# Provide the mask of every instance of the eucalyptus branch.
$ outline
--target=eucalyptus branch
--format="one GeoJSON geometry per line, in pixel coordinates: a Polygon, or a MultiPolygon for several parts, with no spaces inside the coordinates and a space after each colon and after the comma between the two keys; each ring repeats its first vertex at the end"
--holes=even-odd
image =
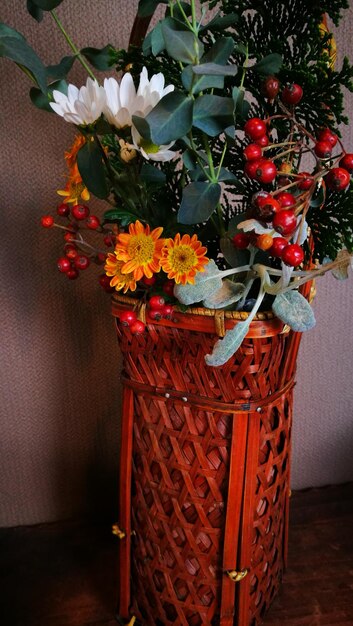
{"type": "Polygon", "coordinates": [[[62,23],[53,9],[50,12],[53,18],[66,40],[70,47],[81,64],[85,69],[89,75],[93,80],[97,80],[94,74],[86,62],[84,58],[65,29],[62,23]]]}

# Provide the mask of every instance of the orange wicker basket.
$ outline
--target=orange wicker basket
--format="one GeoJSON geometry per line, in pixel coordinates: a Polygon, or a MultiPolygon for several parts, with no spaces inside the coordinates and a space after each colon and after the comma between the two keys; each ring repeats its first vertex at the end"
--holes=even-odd
{"type": "Polygon", "coordinates": [[[112,302],[119,342],[124,357],[122,443],[120,477],[120,616],[126,620],[134,614],[144,626],[255,626],[260,623],[280,585],[286,560],[287,541],[293,377],[300,335],[292,332],[270,314],[261,313],[251,325],[249,333],[234,358],[221,368],[208,367],[204,360],[216,338],[247,314],[198,309],[176,314],[177,321],[153,321],[147,316],[147,332],[134,337],[128,328],[120,323],[119,314],[137,301],[121,296],[114,296],[112,302]]]}

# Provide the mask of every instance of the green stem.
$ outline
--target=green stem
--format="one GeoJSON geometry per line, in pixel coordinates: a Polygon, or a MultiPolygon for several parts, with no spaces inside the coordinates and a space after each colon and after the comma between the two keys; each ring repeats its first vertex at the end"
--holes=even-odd
{"type": "Polygon", "coordinates": [[[96,80],[95,76],[78,49],[65,29],[59,18],[54,10],[49,11],[60,30],[64,36],[68,44],[78,59],[81,64],[85,69],[90,77],[94,80],[96,80]]]}
{"type": "Polygon", "coordinates": [[[196,9],[196,5],[195,0],[191,0],[191,4],[192,20],[192,24],[195,34],[197,33],[197,26],[196,9]]]}
{"type": "Polygon", "coordinates": [[[225,141],[221,157],[218,167],[217,172],[217,179],[219,179],[220,173],[223,163],[227,149],[227,142],[225,141]]]}

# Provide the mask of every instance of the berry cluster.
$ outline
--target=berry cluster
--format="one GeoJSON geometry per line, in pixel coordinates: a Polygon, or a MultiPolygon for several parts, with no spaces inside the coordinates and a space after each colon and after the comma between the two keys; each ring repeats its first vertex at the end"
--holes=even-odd
{"type": "MultiPolygon", "coordinates": [[[[95,215],[91,215],[88,206],[81,204],[76,204],[70,208],[65,202],[57,206],[56,212],[58,216],[66,220],[65,225],[57,223],[52,215],[46,215],[41,218],[41,225],[45,228],[50,228],[55,227],[64,231],[64,255],[57,259],[57,267],[59,271],[71,280],[77,279],[80,272],[88,268],[92,262],[98,265],[104,265],[106,258],[106,252],[88,242],[84,237],[82,231],[94,231],[103,237],[103,242],[106,247],[112,247],[115,243],[115,237],[112,231],[101,225],[99,218],[95,215]]],[[[109,293],[113,292],[114,288],[110,287],[110,278],[104,274],[99,275],[99,283],[103,289],[109,293]]]]}
{"type": "Polygon", "coordinates": [[[287,266],[298,267],[304,260],[304,252],[301,245],[305,239],[305,217],[309,209],[312,196],[320,186],[338,192],[345,190],[349,186],[353,165],[353,154],[347,153],[337,135],[329,128],[319,129],[316,137],[310,134],[294,117],[294,108],[303,98],[303,90],[300,85],[294,84],[286,86],[280,94],[280,82],[274,77],[268,77],[263,85],[263,93],[271,101],[280,95],[279,107],[283,113],[264,120],[256,117],[248,119],[244,127],[244,133],[250,140],[243,153],[245,162],[244,171],[249,178],[265,185],[273,184],[272,191],[261,190],[254,195],[251,201],[250,217],[260,223],[259,233],[255,228],[250,232],[239,232],[233,238],[234,245],[239,249],[245,249],[252,245],[269,253],[272,257],[281,259],[287,266]],[[271,142],[271,122],[279,118],[289,121],[291,130],[287,141],[281,143],[271,142]],[[307,154],[314,159],[313,172],[300,171],[299,166],[303,154],[307,154]],[[267,152],[274,152],[271,158],[265,156],[267,152]],[[340,149],[340,153],[333,154],[336,146],[340,149]],[[269,230],[264,232],[264,227],[269,230]]]}
{"type": "Polygon", "coordinates": [[[144,323],[140,320],[138,320],[136,312],[132,309],[124,310],[120,315],[120,321],[123,326],[129,327],[132,335],[140,335],[144,333],[146,327],[144,323]]]}
{"type": "Polygon", "coordinates": [[[166,303],[164,298],[157,295],[155,295],[150,298],[149,303],[149,315],[151,319],[155,320],[159,320],[163,318],[166,319],[172,319],[173,313],[173,306],[166,303]]]}

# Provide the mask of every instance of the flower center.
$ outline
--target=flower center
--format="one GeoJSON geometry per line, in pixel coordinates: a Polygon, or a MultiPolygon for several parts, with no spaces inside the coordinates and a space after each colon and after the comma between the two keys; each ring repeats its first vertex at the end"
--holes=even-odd
{"type": "Polygon", "coordinates": [[[127,252],[128,252],[130,258],[138,263],[138,265],[143,265],[151,261],[153,257],[155,248],[155,244],[152,238],[142,233],[142,234],[131,236],[128,246],[127,252]]]}
{"type": "Polygon", "coordinates": [[[160,147],[150,141],[143,139],[141,139],[140,145],[147,154],[155,154],[159,152],[160,147]]]}
{"type": "Polygon", "coordinates": [[[171,250],[170,256],[170,260],[174,271],[178,272],[185,273],[189,271],[194,268],[197,263],[197,257],[194,251],[191,247],[182,245],[171,250]]]}

